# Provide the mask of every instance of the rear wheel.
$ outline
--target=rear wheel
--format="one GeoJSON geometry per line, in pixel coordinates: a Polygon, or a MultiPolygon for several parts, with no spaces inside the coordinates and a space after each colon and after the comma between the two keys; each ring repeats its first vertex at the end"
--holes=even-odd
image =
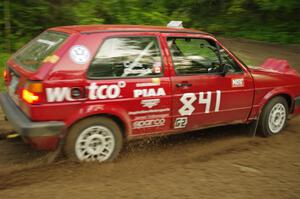
{"type": "Polygon", "coordinates": [[[270,100],[263,110],[260,117],[258,129],[261,134],[266,137],[276,134],[280,133],[285,126],[286,126],[288,114],[288,106],[287,102],[284,98],[279,96],[274,98],[270,100]]]}
{"type": "Polygon", "coordinates": [[[122,140],[123,140],[121,131],[119,127],[115,122],[108,118],[102,117],[92,117],[79,122],[72,127],[67,137],[64,149],[66,154],[71,160],[88,162],[95,161],[101,162],[114,160],[118,155],[122,147],[122,140]]]}

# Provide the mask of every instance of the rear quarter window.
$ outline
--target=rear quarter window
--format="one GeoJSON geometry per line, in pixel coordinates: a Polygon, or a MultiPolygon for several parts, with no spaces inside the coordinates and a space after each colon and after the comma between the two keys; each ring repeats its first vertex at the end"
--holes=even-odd
{"type": "Polygon", "coordinates": [[[55,32],[52,31],[48,31],[41,34],[30,42],[24,47],[19,51],[18,51],[14,57],[15,62],[18,64],[22,67],[30,71],[34,71],[38,70],[42,63],[45,58],[50,55],[61,46],[63,42],[67,39],[68,35],[63,33],[55,32]]]}
{"type": "Polygon", "coordinates": [[[161,55],[159,44],[156,37],[118,37],[114,38],[109,38],[104,41],[93,60],[89,68],[88,73],[89,78],[113,78],[124,77],[122,78],[131,77],[144,77],[161,76],[163,72],[162,60],[161,55]]]}

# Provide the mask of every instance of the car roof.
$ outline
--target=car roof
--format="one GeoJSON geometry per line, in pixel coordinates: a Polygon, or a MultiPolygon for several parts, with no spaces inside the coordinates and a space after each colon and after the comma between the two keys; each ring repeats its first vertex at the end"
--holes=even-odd
{"type": "Polygon", "coordinates": [[[202,31],[192,29],[182,28],[173,28],[161,26],[136,25],[73,25],[71,26],[62,26],[49,29],[49,30],[65,32],[70,33],[75,33],[88,34],[102,32],[168,32],[187,33],[208,34],[210,34],[202,31]]]}

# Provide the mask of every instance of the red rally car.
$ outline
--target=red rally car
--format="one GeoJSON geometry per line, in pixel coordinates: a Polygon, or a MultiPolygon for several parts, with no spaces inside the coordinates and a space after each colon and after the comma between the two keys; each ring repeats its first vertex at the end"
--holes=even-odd
{"type": "Polygon", "coordinates": [[[67,26],[48,29],[17,52],[8,60],[4,75],[7,91],[0,94],[0,102],[6,117],[21,137],[35,148],[41,150],[55,150],[61,142],[68,158],[80,161],[103,161],[112,160],[117,157],[125,141],[135,138],[183,132],[220,125],[248,123],[258,120],[258,130],[264,137],[279,133],[285,127],[288,117],[300,113],[300,76],[282,61],[270,60],[261,68],[249,68],[210,34],[195,30],[178,27],[167,27],[120,25],[92,25],[88,26],[67,26]]]}

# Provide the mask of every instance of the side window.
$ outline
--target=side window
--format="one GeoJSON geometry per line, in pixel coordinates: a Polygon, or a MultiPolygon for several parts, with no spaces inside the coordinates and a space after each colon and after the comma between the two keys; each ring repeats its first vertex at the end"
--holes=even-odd
{"type": "Polygon", "coordinates": [[[154,76],[158,76],[162,75],[163,70],[162,64],[162,60],[159,46],[156,37],[121,37],[119,38],[110,38],[105,40],[96,55],[89,68],[88,72],[88,76],[92,78],[96,78],[119,77],[135,77],[154,76]]]}
{"type": "Polygon", "coordinates": [[[192,74],[201,74],[214,73],[218,73],[220,68],[219,59],[216,46],[214,42],[205,39],[191,38],[168,38],[167,42],[172,55],[173,63],[176,73],[181,75],[192,74]]]}
{"type": "Polygon", "coordinates": [[[222,64],[227,64],[229,68],[230,72],[237,72],[237,70],[241,70],[231,57],[222,49],[220,54],[222,55],[219,56],[218,48],[216,43],[210,39],[188,38],[168,38],[167,42],[172,55],[173,63],[176,74],[182,75],[197,74],[211,74],[220,73],[222,69],[221,66],[220,59],[222,60],[222,64]],[[223,63],[223,60],[227,62],[223,63]]]}
{"type": "Polygon", "coordinates": [[[221,58],[222,60],[222,64],[226,64],[228,67],[230,73],[234,73],[243,72],[243,71],[238,64],[225,50],[221,48],[220,51],[221,58]]]}

